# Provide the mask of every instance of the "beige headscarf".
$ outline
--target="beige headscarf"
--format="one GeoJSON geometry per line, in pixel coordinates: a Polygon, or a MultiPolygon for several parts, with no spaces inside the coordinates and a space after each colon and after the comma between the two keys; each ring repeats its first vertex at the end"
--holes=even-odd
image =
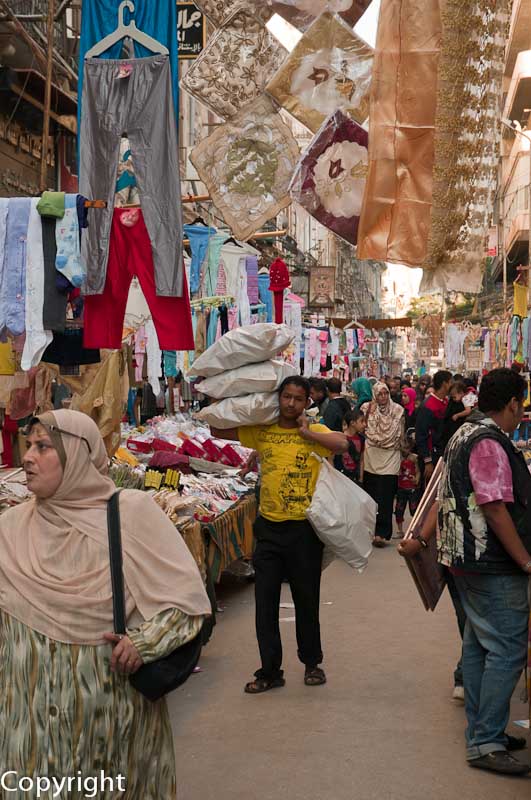
{"type": "Polygon", "coordinates": [[[403,426],[404,408],[391,400],[388,387],[383,382],[377,382],[373,387],[373,402],[364,407],[367,419],[366,440],[369,445],[385,449],[399,449],[403,426]],[[382,408],[376,401],[376,397],[383,388],[388,394],[388,403],[382,408]]]}
{"type": "MultiPolygon", "coordinates": [[[[62,483],[54,496],[45,500],[33,499],[0,515],[0,608],[33,629],[57,641],[78,644],[103,644],[103,633],[113,631],[113,613],[107,530],[107,501],[115,491],[113,481],[107,475],[107,457],[103,441],[95,423],[86,415],[75,411],[62,410],[44,414],[39,418],[45,425],[55,424],[57,428],[87,439],[91,452],[83,440],[70,435],[61,435],[66,461],[62,483]]],[[[211,609],[198,569],[181,536],[163,512],[146,493],[125,489],[120,496],[122,542],[127,620],[137,610],[145,621],[163,611],[176,607],[189,615],[209,614],[211,609]]]]}

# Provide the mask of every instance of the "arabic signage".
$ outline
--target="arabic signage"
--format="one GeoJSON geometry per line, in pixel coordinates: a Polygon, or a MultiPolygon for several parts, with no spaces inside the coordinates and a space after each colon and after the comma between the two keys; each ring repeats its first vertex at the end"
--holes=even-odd
{"type": "Polygon", "coordinates": [[[198,57],[206,46],[206,19],[193,2],[177,0],[177,28],[179,59],[194,59],[198,57]]]}

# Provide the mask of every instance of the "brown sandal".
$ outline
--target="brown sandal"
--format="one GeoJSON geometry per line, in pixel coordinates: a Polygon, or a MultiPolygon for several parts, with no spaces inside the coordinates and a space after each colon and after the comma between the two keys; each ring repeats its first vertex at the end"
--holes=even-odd
{"type": "Polygon", "coordinates": [[[325,684],[327,680],[325,675],[324,670],[319,667],[312,668],[307,668],[305,674],[304,681],[305,685],[310,686],[316,686],[325,684]]]}
{"type": "Polygon", "coordinates": [[[258,678],[246,684],[244,688],[244,692],[250,694],[260,694],[275,688],[280,688],[285,686],[285,678],[270,679],[258,678]]]}

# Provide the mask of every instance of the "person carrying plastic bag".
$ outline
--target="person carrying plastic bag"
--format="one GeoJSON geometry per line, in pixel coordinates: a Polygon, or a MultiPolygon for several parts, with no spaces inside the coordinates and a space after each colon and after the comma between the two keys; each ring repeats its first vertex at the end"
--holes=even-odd
{"type": "MultiPolygon", "coordinates": [[[[262,664],[252,681],[246,684],[245,691],[250,694],[257,694],[285,685],[282,663],[282,649],[279,621],[279,609],[282,579],[288,577],[295,606],[298,655],[305,668],[304,682],[308,687],[326,683],[326,675],[319,665],[323,662],[319,618],[320,587],[324,546],[305,516],[312,502],[321,467],[311,453],[327,458],[336,453],[346,452],[348,444],[345,434],[330,431],[325,426],[310,423],[305,411],[309,404],[310,388],[308,381],[300,376],[289,376],[279,388],[279,419],[275,424],[245,426],[234,430],[212,431],[214,435],[223,438],[239,438],[242,444],[256,451],[260,459],[262,479],[260,495],[260,514],[254,527],[256,546],[253,561],[255,571],[256,629],[262,664]]],[[[334,471],[337,480],[344,477],[334,471]]]]}

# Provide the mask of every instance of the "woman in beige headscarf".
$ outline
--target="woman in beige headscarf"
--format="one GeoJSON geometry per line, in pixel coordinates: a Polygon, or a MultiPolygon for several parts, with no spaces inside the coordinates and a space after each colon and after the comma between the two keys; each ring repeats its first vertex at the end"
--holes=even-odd
{"type": "MultiPolygon", "coordinates": [[[[113,609],[107,533],[107,502],[116,489],[107,474],[107,454],[96,424],[86,415],[72,411],[56,411],[32,420],[24,463],[28,484],[35,497],[0,516],[0,764],[2,771],[14,771],[5,778],[6,790],[16,786],[21,777],[55,776],[60,784],[62,779],[100,780],[102,775],[115,781],[98,784],[98,798],[113,798],[119,795],[118,776],[123,776],[130,800],[170,800],[176,796],[174,750],[166,702],[151,703],[134,689],[127,678],[143,664],[160,658],[196,636],[210,607],[196,564],[176,529],[148,495],[130,490],[121,492],[120,505],[127,630],[124,638],[113,634],[113,609]]],[[[60,797],[79,795],[67,793],[65,783],[60,797]]]]}
{"type": "Polygon", "coordinates": [[[367,422],[364,462],[364,488],[378,504],[378,512],[375,531],[374,542],[375,547],[384,547],[392,537],[393,515],[393,504],[397,490],[401,459],[401,446],[405,431],[404,408],[391,400],[389,389],[384,383],[376,383],[373,388],[373,401],[362,406],[367,422]]]}

